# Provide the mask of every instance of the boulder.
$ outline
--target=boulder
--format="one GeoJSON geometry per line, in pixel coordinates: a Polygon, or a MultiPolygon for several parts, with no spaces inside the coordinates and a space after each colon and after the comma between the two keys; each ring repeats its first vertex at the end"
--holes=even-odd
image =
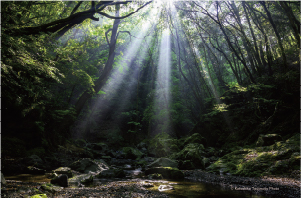
{"type": "Polygon", "coordinates": [[[184,149],[175,155],[174,158],[181,161],[190,160],[196,168],[204,168],[203,157],[205,153],[204,150],[204,146],[201,144],[195,143],[191,143],[187,145],[186,145],[184,149]]]}
{"type": "Polygon", "coordinates": [[[282,137],[280,135],[276,134],[268,134],[264,135],[260,135],[256,143],[256,146],[268,146],[272,145],[277,142],[280,141],[282,141],[282,137]]]}
{"type": "Polygon", "coordinates": [[[96,176],[96,177],[101,178],[121,178],[125,177],[125,174],[123,170],[121,169],[108,169],[110,170],[105,170],[101,172],[97,175],[96,176]]]}
{"type": "Polygon", "coordinates": [[[71,168],[67,167],[60,167],[52,171],[52,173],[55,173],[59,175],[60,174],[64,174],[68,176],[68,178],[71,178],[73,175],[71,171],[71,168]]]}
{"type": "Polygon", "coordinates": [[[176,168],[178,167],[178,163],[177,162],[172,160],[168,158],[160,158],[148,165],[148,167],[171,167],[176,168]]]}
{"type": "Polygon", "coordinates": [[[51,184],[60,185],[58,186],[64,187],[68,187],[68,176],[64,174],[60,175],[59,175],[55,177],[51,180],[51,184]]]}
{"type": "Polygon", "coordinates": [[[209,147],[205,149],[205,153],[207,157],[216,156],[217,155],[217,151],[212,147],[209,147]]]}
{"type": "Polygon", "coordinates": [[[152,173],[154,174],[149,174],[148,177],[150,179],[163,179],[163,176],[161,174],[157,173],[152,173]]]}
{"type": "Polygon", "coordinates": [[[50,183],[45,183],[47,184],[43,184],[41,187],[43,190],[53,193],[59,192],[63,190],[63,187],[54,186],[54,185],[50,183]]]}
{"type": "Polygon", "coordinates": [[[143,155],[143,153],[137,149],[130,147],[123,147],[122,150],[122,157],[126,159],[134,159],[141,158],[143,155]]]}
{"type": "Polygon", "coordinates": [[[178,169],[177,168],[165,167],[155,167],[153,168],[147,169],[145,172],[146,175],[157,173],[162,175],[164,179],[182,179],[184,178],[184,174],[178,169]]]}
{"type": "Polygon", "coordinates": [[[84,183],[89,183],[93,182],[93,176],[90,174],[83,174],[74,176],[73,177],[68,179],[69,184],[73,184],[77,185],[81,183],[86,184],[84,183]]]}
{"type": "Polygon", "coordinates": [[[110,168],[109,167],[103,160],[93,160],[89,158],[83,158],[79,160],[75,162],[74,162],[68,166],[73,170],[78,171],[82,173],[88,173],[92,172],[97,173],[110,168]]]}

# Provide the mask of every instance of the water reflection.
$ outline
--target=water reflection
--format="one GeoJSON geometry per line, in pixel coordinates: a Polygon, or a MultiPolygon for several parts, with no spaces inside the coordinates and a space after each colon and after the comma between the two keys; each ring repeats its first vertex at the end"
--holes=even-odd
{"type": "MultiPolygon", "coordinates": [[[[198,182],[194,182],[187,180],[182,181],[164,180],[159,180],[137,179],[119,179],[121,178],[103,179],[95,178],[93,183],[88,184],[84,185],[91,188],[99,186],[104,185],[111,182],[124,183],[132,184],[133,183],[143,183],[146,190],[151,191],[158,191],[159,185],[171,185],[174,189],[160,192],[167,195],[172,198],[266,198],[269,196],[264,196],[253,194],[252,195],[252,191],[237,191],[226,188],[222,186],[205,183],[198,182]],[[147,183],[152,185],[144,185],[147,183]]],[[[39,175],[23,174],[19,174],[21,175],[9,176],[4,177],[7,180],[13,180],[25,182],[50,182],[50,179],[47,178],[47,175],[39,175]]],[[[70,183],[70,188],[79,187],[76,185],[70,183]]]]}

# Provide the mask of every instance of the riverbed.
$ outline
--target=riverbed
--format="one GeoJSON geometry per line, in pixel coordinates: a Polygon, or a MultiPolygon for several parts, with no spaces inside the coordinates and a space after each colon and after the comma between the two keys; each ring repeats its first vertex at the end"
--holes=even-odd
{"type": "Polygon", "coordinates": [[[62,188],[56,192],[49,192],[40,187],[43,185],[50,182],[46,175],[35,175],[25,174],[6,177],[8,185],[2,186],[2,197],[26,197],[38,194],[45,194],[49,197],[55,197],[59,198],[68,197],[150,197],[159,197],[182,198],[186,197],[191,198],[195,198],[199,197],[206,198],[255,198],[286,197],[299,197],[300,193],[300,188],[295,188],[299,185],[297,183],[287,182],[282,184],[271,183],[258,178],[250,178],[216,175],[199,170],[193,170],[184,172],[187,179],[179,181],[171,180],[151,180],[143,178],[125,179],[94,179],[93,183],[78,186],[76,185],[71,185],[66,188],[62,188]],[[172,189],[160,192],[158,189],[160,185],[168,185],[172,187],[172,189]]]}

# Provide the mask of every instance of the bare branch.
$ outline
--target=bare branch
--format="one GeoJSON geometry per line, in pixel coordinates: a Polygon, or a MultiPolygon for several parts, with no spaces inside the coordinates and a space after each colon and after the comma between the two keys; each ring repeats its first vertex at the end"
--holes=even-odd
{"type": "MultiPolygon", "coordinates": [[[[135,11],[128,14],[128,15],[121,17],[115,17],[107,14],[103,12],[96,12],[102,15],[108,17],[106,18],[115,19],[123,19],[128,17],[137,12],[144,7],[152,2],[153,1],[150,1],[148,2],[139,8],[135,11]]],[[[117,2],[121,4],[122,3],[124,2],[117,2]]]]}
{"type": "Polygon", "coordinates": [[[111,28],[105,32],[105,34],[108,45],[110,45],[107,35],[107,34],[114,29],[111,28]]]}
{"type": "Polygon", "coordinates": [[[84,1],[80,1],[74,8],[71,13],[70,15],[74,14],[83,2],[84,1]]]}

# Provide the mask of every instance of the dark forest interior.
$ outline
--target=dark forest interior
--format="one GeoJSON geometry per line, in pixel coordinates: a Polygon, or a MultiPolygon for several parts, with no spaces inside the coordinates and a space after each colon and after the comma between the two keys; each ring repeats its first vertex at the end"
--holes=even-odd
{"type": "MultiPolygon", "coordinates": [[[[67,192],[44,190],[56,186],[65,186],[55,180],[66,176],[68,186],[75,182],[79,187],[99,178],[181,179],[193,177],[197,180],[207,174],[244,178],[284,178],[297,182],[300,178],[300,1],[120,1],[99,1],[1,1],[1,90],[2,114],[1,137],[1,171],[5,177],[19,174],[48,175],[52,184],[26,194],[34,196],[58,197],[67,192]],[[129,167],[142,172],[137,176],[128,176],[129,167]],[[53,171],[62,166],[65,171],[53,171]]],[[[264,191],[266,196],[272,193],[274,197],[299,197],[300,187],[282,187],[291,191],[264,191]]],[[[2,194],[13,197],[20,192],[8,178],[6,183],[2,183],[2,194]]],[[[159,186],[159,192],[145,193],[144,197],[177,196],[170,194],[159,194],[170,190],[159,186]]],[[[112,197],[121,197],[129,192],[128,186],[125,191],[110,192],[112,197]]],[[[68,197],[83,197],[93,193],[86,190],[84,194],[72,195],[68,197]]],[[[129,197],[140,197],[139,192],[134,190],[129,197]]],[[[29,189],[35,188],[28,184],[24,184],[29,189]]]]}

